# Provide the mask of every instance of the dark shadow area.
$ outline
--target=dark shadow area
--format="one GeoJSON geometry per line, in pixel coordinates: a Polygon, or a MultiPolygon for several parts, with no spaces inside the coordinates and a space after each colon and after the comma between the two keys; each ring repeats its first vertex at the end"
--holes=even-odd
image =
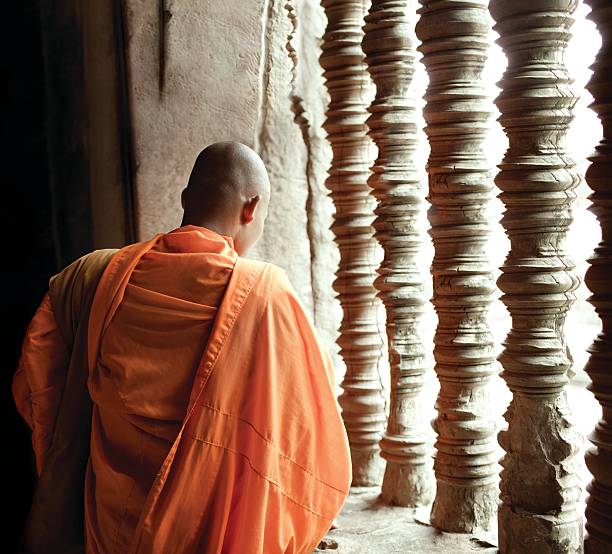
{"type": "Polygon", "coordinates": [[[9,30],[3,58],[6,96],[3,119],[4,173],[3,224],[8,235],[5,244],[8,248],[4,256],[6,267],[2,274],[2,302],[6,337],[2,351],[2,400],[5,406],[7,438],[7,465],[6,476],[10,481],[7,508],[7,536],[3,541],[3,550],[10,552],[15,550],[29,509],[35,482],[35,469],[29,428],[15,408],[11,386],[20,351],[21,342],[27,325],[47,289],[48,278],[56,271],[57,265],[53,238],[52,207],[48,175],[45,123],[45,93],[39,5],[34,2],[18,2],[5,6],[9,11],[7,20],[9,30]]]}
{"type": "Polygon", "coordinates": [[[3,119],[4,169],[2,206],[4,210],[2,221],[8,234],[5,252],[6,268],[2,275],[3,313],[7,334],[2,351],[3,376],[2,391],[9,435],[7,476],[10,480],[8,535],[3,551],[11,552],[16,549],[31,503],[36,477],[30,430],[16,409],[12,392],[12,384],[26,327],[47,290],[49,277],[79,257],[95,248],[122,246],[134,236],[130,190],[124,183],[129,181],[129,165],[117,162],[109,153],[97,166],[91,163],[88,126],[91,122],[85,83],[85,57],[89,51],[91,65],[107,76],[116,62],[121,85],[109,78],[101,88],[89,87],[96,93],[88,100],[96,105],[117,94],[120,107],[114,114],[119,118],[117,126],[95,127],[93,133],[107,133],[111,138],[119,160],[129,160],[128,142],[122,141],[127,121],[122,59],[109,54],[100,62],[104,50],[84,41],[92,27],[100,33],[110,32],[121,48],[122,33],[112,31],[114,27],[121,28],[120,5],[115,1],[107,11],[106,27],[94,20],[97,12],[78,0],[28,0],[8,5],[4,53],[5,98],[3,119]],[[92,197],[91,171],[107,166],[109,158],[121,169],[119,174],[97,175],[98,196],[92,197]],[[98,213],[98,245],[94,246],[93,209],[98,213]]]}

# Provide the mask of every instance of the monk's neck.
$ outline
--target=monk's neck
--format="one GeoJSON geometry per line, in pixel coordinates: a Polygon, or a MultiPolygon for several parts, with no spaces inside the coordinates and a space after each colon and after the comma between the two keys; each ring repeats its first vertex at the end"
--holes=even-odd
{"type": "Polygon", "coordinates": [[[208,219],[202,220],[193,220],[190,218],[183,218],[180,226],[192,225],[206,228],[215,232],[221,235],[228,236],[233,238],[236,233],[236,229],[230,224],[208,219]]]}

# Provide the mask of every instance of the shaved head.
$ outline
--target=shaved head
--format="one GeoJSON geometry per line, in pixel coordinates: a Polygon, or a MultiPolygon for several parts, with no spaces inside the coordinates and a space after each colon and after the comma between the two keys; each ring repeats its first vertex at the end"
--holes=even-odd
{"type": "Polygon", "coordinates": [[[187,186],[183,191],[181,198],[184,210],[183,225],[197,225],[207,227],[233,238],[238,252],[247,250],[255,242],[261,233],[270,196],[270,183],[266,168],[260,156],[250,148],[242,143],[231,141],[224,141],[211,144],[201,151],[195,161],[187,186]]]}
{"type": "Polygon", "coordinates": [[[211,144],[199,153],[194,164],[185,193],[185,215],[210,216],[218,212],[228,212],[235,206],[256,195],[269,196],[270,192],[270,185],[265,165],[257,153],[247,146],[238,142],[227,141],[211,144]]]}

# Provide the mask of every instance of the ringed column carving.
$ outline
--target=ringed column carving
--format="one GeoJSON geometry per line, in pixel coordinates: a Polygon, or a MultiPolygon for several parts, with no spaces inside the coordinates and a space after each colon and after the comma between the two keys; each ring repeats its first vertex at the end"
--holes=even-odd
{"type": "Polygon", "coordinates": [[[593,20],[602,36],[602,46],[592,67],[593,73],[587,87],[595,99],[591,106],[598,115],[603,125],[603,138],[590,159],[591,163],[586,173],[587,182],[593,192],[589,197],[593,204],[590,209],[595,213],[601,225],[602,239],[591,258],[585,281],[592,294],[590,300],[602,322],[602,331],[589,349],[590,355],[586,368],[592,382],[589,388],[602,407],[602,417],[589,437],[593,445],[587,452],[585,458],[593,479],[587,489],[589,493],[586,510],[586,526],[585,551],[589,554],[602,554],[612,552],[612,3],[608,0],[585,0],[592,10],[588,17],[593,20]]]}
{"type": "Polygon", "coordinates": [[[328,19],[320,60],[330,98],[324,126],[331,144],[333,156],[326,185],[330,191],[336,209],[332,228],[340,253],[340,262],[334,283],[343,311],[343,317],[338,342],[346,367],[346,374],[342,383],[343,392],[339,399],[351,449],[353,468],[353,485],[380,485],[384,468],[378,445],[386,420],[385,401],[377,365],[382,354],[382,340],[378,328],[376,291],[373,284],[375,276],[376,243],[372,226],[374,202],[367,185],[371,142],[367,135],[366,117],[367,90],[370,82],[361,48],[363,18],[366,11],[362,0],[323,0],[322,4],[328,19]]]}
{"type": "Polygon", "coordinates": [[[487,56],[489,26],[486,0],[421,0],[420,18],[416,31],[429,77],[424,114],[427,125],[425,129],[431,148],[428,163],[430,209],[428,215],[435,252],[432,267],[434,296],[433,301],[438,318],[434,344],[435,369],[440,383],[440,390],[436,404],[438,415],[433,424],[437,435],[434,468],[438,485],[431,515],[432,524],[445,531],[466,532],[490,528],[497,513],[498,495],[497,482],[498,466],[495,439],[496,426],[491,417],[487,386],[494,371],[494,344],[486,319],[495,284],[484,249],[490,232],[486,212],[494,184],[483,148],[490,111],[481,76],[487,56]]]}
{"type": "Polygon", "coordinates": [[[425,302],[423,278],[415,259],[423,242],[418,227],[418,217],[423,207],[422,189],[413,160],[417,139],[414,99],[409,96],[415,61],[413,34],[415,7],[413,0],[373,0],[369,14],[365,18],[363,46],[369,71],[377,88],[376,96],[369,108],[369,134],[378,147],[378,156],[372,168],[368,183],[377,202],[374,225],[376,237],[384,250],[384,258],[379,268],[375,285],[386,308],[389,355],[391,374],[391,402],[387,428],[380,442],[381,455],[387,462],[382,488],[382,497],[389,503],[405,506],[425,505],[433,499],[433,478],[420,398],[426,367],[425,354],[417,328],[425,302]]]}
{"type": "Polygon", "coordinates": [[[565,390],[572,361],[563,336],[564,319],[573,301],[578,280],[573,271],[573,263],[566,257],[564,243],[571,218],[570,208],[579,178],[564,147],[565,136],[576,100],[570,88],[571,81],[563,61],[577,0],[491,0],[490,7],[500,43],[508,59],[508,66],[500,83],[501,91],[496,101],[501,114],[500,121],[509,139],[509,145],[496,180],[506,209],[502,221],[511,244],[498,284],[512,319],[512,325],[499,359],[503,367],[502,376],[514,395],[505,415],[509,428],[499,433],[499,442],[506,452],[502,462],[500,506],[498,520],[500,553],[573,553],[582,551],[582,519],[577,509],[580,493],[575,457],[582,439],[573,428],[565,390]]]}

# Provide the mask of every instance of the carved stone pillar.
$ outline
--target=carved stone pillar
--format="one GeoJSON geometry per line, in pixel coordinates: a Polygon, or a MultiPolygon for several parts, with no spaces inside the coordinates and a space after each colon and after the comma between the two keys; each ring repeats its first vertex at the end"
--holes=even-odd
{"type": "Polygon", "coordinates": [[[586,0],[593,10],[588,17],[595,22],[602,37],[602,47],[592,67],[594,72],[587,87],[595,99],[591,106],[598,115],[603,125],[604,136],[590,160],[591,164],[586,174],[587,181],[593,192],[590,198],[593,203],[591,209],[598,217],[602,232],[602,239],[590,260],[591,265],[586,274],[585,282],[592,293],[590,300],[602,321],[602,331],[589,350],[591,354],[586,369],[593,383],[589,387],[602,407],[602,417],[589,438],[594,445],[585,456],[587,465],[594,478],[588,487],[589,495],[587,500],[585,549],[587,553],[602,554],[612,552],[612,5],[609,0],[586,0]]]}
{"type": "Polygon", "coordinates": [[[573,264],[565,255],[564,242],[571,219],[570,207],[579,178],[564,147],[565,136],[576,100],[570,89],[571,81],[563,61],[577,0],[491,0],[490,7],[500,43],[508,59],[508,66],[500,82],[501,92],[496,101],[501,114],[500,121],[509,139],[509,146],[496,179],[506,210],[501,221],[512,244],[497,284],[504,293],[502,299],[513,319],[500,359],[503,367],[502,375],[514,395],[505,416],[509,428],[499,434],[499,441],[505,451],[501,481],[501,504],[498,517],[500,553],[572,553],[582,551],[582,519],[577,510],[580,490],[575,457],[582,438],[573,430],[565,390],[572,361],[563,336],[564,318],[573,300],[578,281],[573,272],[573,264]]]}
{"type": "Polygon", "coordinates": [[[361,28],[365,11],[363,2],[352,0],[322,0],[328,20],[320,60],[330,97],[330,102],[324,127],[332,147],[333,157],[326,185],[330,190],[336,210],[332,227],[340,253],[340,264],[334,286],[343,309],[343,317],[338,342],[346,367],[346,375],[342,384],[344,391],[339,399],[349,439],[353,464],[353,485],[380,485],[385,462],[380,456],[378,444],[386,419],[384,398],[377,366],[381,355],[382,340],[378,330],[376,313],[378,302],[373,284],[375,276],[374,265],[376,244],[372,227],[374,203],[367,185],[370,161],[369,149],[371,142],[367,135],[366,92],[370,79],[365,66],[361,44],[363,33],[361,28]]]}
{"type": "Polygon", "coordinates": [[[495,439],[495,424],[491,417],[486,387],[494,370],[494,349],[486,318],[495,283],[488,264],[485,248],[489,232],[486,211],[493,186],[492,178],[483,148],[490,111],[481,76],[487,54],[489,26],[486,0],[421,0],[420,19],[416,29],[429,79],[424,112],[431,151],[428,162],[431,235],[435,250],[432,268],[434,292],[433,302],[438,316],[434,353],[440,390],[436,405],[438,416],[434,423],[437,437],[434,467],[437,481],[437,489],[431,517],[432,524],[445,531],[466,532],[490,528],[497,511],[498,498],[497,481],[498,466],[495,439]]]}
{"type": "Polygon", "coordinates": [[[388,425],[380,444],[382,457],[388,460],[382,488],[382,498],[391,503],[406,506],[426,505],[433,498],[433,479],[419,395],[422,388],[426,362],[417,327],[425,302],[423,277],[415,261],[422,242],[417,219],[423,207],[422,190],[413,160],[417,140],[414,101],[408,94],[415,63],[413,33],[415,13],[413,0],[374,0],[369,14],[365,19],[363,46],[369,70],[376,85],[377,94],[369,109],[368,132],[380,150],[368,182],[378,202],[374,224],[376,236],[385,253],[375,285],[386,308],[391,382],[391,401],[388,425]]]}

